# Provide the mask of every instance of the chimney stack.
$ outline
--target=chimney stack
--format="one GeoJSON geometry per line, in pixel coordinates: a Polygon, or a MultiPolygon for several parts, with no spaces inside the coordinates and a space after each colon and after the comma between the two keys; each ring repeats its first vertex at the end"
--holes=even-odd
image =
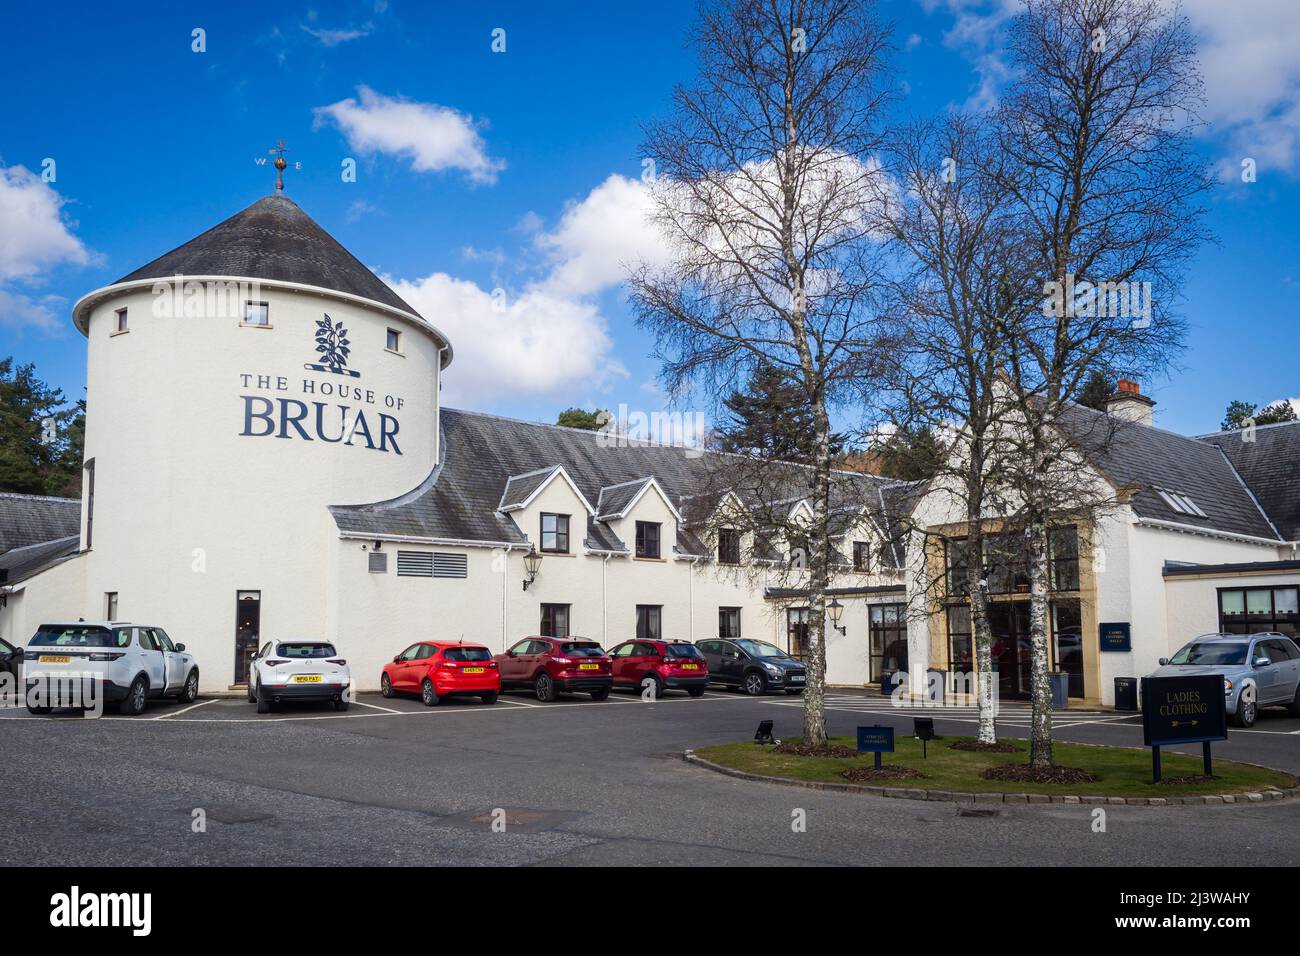
{"type": "Polygon", "coordinates": [[[1155,401],[1141,393],[1138,383],[1128,379],[1119,379],[1116,391],[1106,400],[1106,412],[1113,417],[1126,422],[1148,426],[1153,425],[1153,409],[1155,401]]]}

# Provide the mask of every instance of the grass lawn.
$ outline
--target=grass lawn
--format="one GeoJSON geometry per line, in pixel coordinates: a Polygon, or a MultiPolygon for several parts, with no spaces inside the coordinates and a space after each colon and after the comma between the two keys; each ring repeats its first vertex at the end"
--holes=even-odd
{"type": "MultiPolygon", "coordinates": [[[[1057,766],[1086,769],[1096,775],[1096,782],[1053,785],[981,778],[984,769],[1008,763],[1025,764],[1028,760],[1028,741],[1001,739],[1024,749],[1019,754],[959,751],[948,748],[950,743],[970,737],[950,737],[929,741],[928,759],[923,759],[921,741],[899,734],[895,740],[896,753],[882,755],[883,764],[910,767],[922,772],[921,778],[878,780],[872,785],[902,788],[921,788],[968,792],[1004,792],[1157,797],[1173,795],[1230,793],[1297,786],[1297,778],[1289,774],[1213,758],[1214,777],[1209,781],[1183,785],[1151,784],[1151,755],[1149,750],[1054,743],[1054,756],[1057,766]]],[[[854,767],[872,767],[874,758],[870,753],[851,758],[807,757],[775,753],[771,747],[747,742],[701,748],[695,752],[702,758],[730,768],[758,774],[846,784],[839,771],[854,767]]],[[[1201,757],[1176,754],[1166,750],[1162,752],[1162,773],[1165,778],[1199,775],[1203,769],[1201,757]]],[[[834,737],[830,743],[856,748],[855,737],[834,737]]]]}

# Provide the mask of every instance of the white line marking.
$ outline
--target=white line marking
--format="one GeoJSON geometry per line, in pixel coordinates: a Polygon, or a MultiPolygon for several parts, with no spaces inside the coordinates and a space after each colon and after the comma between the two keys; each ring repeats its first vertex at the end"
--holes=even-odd
{"type": "Polygon", "coordinates": [[[180,714],[186,713],[199,707],[216,702],[219,698],[211,698],[192,705],[180,710],[160,715],[149,719],[156,720],[160,720],[174,717],[180,714]]]}
{"type": "Polygon", "coordinates": [[[499,702],[513,704],[519,706],[537,708],[546,706],[544,704],[538,703],[529,703],[502,696],[498,698],[499,702]]]}
{"type": "Polygon", "coordinates": [[[353,700],[352,703],[362,706],[369,707],[390,714],[400,714],[405,712],[364,702],[357,700],[353,700]]]}

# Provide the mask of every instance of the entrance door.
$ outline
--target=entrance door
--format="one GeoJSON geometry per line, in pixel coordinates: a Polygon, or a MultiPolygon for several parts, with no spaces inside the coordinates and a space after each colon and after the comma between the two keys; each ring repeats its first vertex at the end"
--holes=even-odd
{"type": "Polygon", "coordinates": [[[249,662],[252,656],[256,654],[259,643],[260,631],[260,591],[238,591],[237,596],[236,619],[234,682],[238,684],[246,683],[249,675],[249,662]]]}
{"type": "Polygon", "coordinates": [[[992,650],[994,659],[998,662],[999,692],[1001,699],[1028,699],[1031,695],[1031,651],[1028,602],[1016,601],[996,601],[990,603],[989,612],[993,644],[992,650]]]}
{"type": "Polygon", "coordinates": [[[869,680],[880,682],[884,675],[908,670],[908,657],[906,605],[902,604],[870,605],[869,612],[869,680]]]}

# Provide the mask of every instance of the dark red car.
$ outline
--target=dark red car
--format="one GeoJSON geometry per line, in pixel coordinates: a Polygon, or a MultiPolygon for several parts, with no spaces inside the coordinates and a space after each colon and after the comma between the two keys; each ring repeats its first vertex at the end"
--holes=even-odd
{"type": "Polygon", "coordinates": [[[540,701],[553,702],[559,693],[588,692],[593,700],[606,700],[612,687],[610,660],[599,643],[578,637],[562,638],[531,637],[521,640],[495,659],[498,664],[503,688],[531,688],[540,701]]]}
{"type": "Polygon", "coordinates": [[[622,643],[610,651],[614,686],[641,691],[652,685],[654,698],[661,697],[666,690],[684,689],[693,697],[703,696],[709,682],[707,663],[703,655],[695,645],[682,641],[636,640],[622,643]]]}
{"type": "Polygon", "coordinates": [[[413,644],[384,666],[381,678],[381,694],[387,698],[397,693],[419,693],[425,706],[435,706],[445,697],[476,696],[487,704],[495,704],[501,687],[499,668],[487,646],[457,642],[422,641],[413,644]]]}

